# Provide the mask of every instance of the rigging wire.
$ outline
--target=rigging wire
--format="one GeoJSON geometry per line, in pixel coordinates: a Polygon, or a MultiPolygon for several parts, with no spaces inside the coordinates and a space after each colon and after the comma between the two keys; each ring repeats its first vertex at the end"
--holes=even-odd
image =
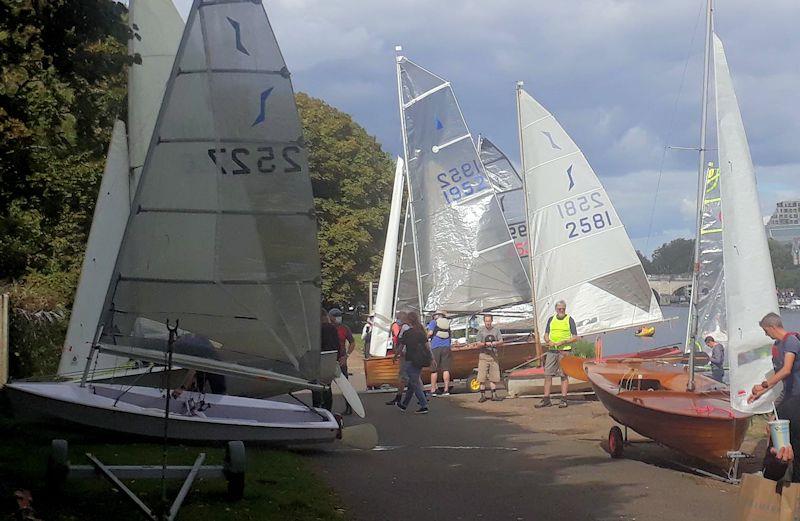
{"type": "Polygon", "coordinates": [[[660,163],[658,176],[654,193],[648,229],[647,239],[645,245],[645,251],[649,251],[650,243],[652,236],[656,205],[660,189],[667,152],[674,130],[675,118],[679,101],[685,82],[687,71],[698,29],[700,20],[704,10],[704,2],[699,2],[701,7],[698,12],[695,25],[683,69],[678,91],[675,98],[667,129],[667,138],[664,146],[660,163]]]}

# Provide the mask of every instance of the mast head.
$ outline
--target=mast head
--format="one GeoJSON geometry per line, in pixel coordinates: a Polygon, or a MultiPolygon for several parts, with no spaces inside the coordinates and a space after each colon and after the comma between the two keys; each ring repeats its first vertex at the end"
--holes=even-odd
{"type": "Polygon", "coordinates": [[[524,82],[520,80],[516,82],[516,86],[517,90],[519,90],[523,88],[524,84],[524,82]]]}
{"type": "Polygon", "coordinates": [[[403,49],[401,45],[396,45],[395,48],[396,61],[399,63],[404,58],[402,55],[402,51],[403,49]]]}

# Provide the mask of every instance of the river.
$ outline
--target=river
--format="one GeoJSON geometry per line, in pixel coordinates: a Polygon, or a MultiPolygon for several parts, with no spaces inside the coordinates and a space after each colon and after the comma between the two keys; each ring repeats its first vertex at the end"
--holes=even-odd
{"type": "MultiPolygon", "coordinates": [[[[678,317],[674,320],[657,324],[654,336],[648,338],[642,337],[635,337],[632,330],[609,333],[604,336],[603,343],[603,351],[605,355],[609,355],[633,352],[662,346],[678,344],[682,345],[685,339],[689,310],[688,306],[662,306],[662,313],[665,318],[678,317]]],[[[784,325],[788,331],[800,331],[800,311],[781,310],[781,315],[784,321],[784,325]]],[[[594,335],[588,335],[585,340],[594,340],[594,335]]]]}

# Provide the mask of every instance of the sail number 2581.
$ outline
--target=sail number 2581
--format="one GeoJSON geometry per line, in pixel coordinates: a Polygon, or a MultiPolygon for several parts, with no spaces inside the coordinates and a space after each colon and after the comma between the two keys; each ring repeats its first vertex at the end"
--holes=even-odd
{"type": "Polygon", "coordinates": [[[610,212],[605,207],[601,192],[594,192],[587,195],[583,195],[556,205],[560,216],[565,222],[565,229],[570,240],[611,226],[612,220],[610,212]]]}
{"type": "Polygon", "coordinates": [[[224,148],[216,149],[208,149],[207,153],[212,162],[217,166],[222,174],[243,175],[254,173],[266,174],[279,173],[295,173],[301,171],[298,156],[301,150],[298,146],[291,145],[282,147],[264,146],[255,148],[239,147],[228,149],[224,148]]]}

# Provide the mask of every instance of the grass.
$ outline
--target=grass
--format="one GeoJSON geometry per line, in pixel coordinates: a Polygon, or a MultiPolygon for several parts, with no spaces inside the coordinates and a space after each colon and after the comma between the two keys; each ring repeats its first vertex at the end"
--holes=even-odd
{"type": "MultiPolygon", "coordinates": [[[[116,490],[105,480],[81,480],[69,481],[60,497],[46,491],[44,483],[45,471],[51,438],[68,439],[70,461],[74,464],[88,464],[84,454],[89,451],[106,464],[161,464],[162,448],[158,443],[149,443],[115,434],[20,422],[9,417],[7,406],[0,410],[0,475],[0,519],[14,511],[13,494],[16,489],[29,489],[34,497],[33,505],[41,518],[49,520],[116,521],[139,520],[144,518],[122,493],[116,490]]],[[[286,451],[247,446],[245,498],[237,503],[226,499],[226,481],[221,479],[196,481],[179,515],[179,519],[200,519],[204,521],[244,520],[343,520],[343,510],[339,508],[335,496],[311,470],[302,456],[286,451]]],[[[206,464],[222,464],[225,449],[220,446],[174,445],[168,448],[168,464],[190,465],[199,452],[207,452],[206,464]]],[[[160,480],[140,480],[126,483],[152,509],[158,508],[160,501],[160,480]]],[[[168,483],[168,502],[172,501],[181,485],[176,480],[168,483]]]]}

